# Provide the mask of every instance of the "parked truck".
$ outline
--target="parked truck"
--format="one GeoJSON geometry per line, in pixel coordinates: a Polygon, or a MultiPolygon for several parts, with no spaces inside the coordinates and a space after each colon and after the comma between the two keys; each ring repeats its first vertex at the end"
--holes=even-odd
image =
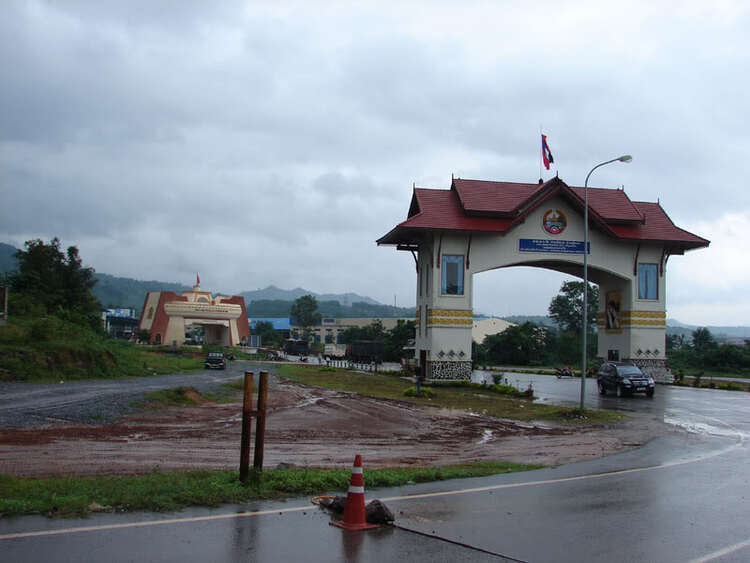
{"type": "Polygon", "coordinates": [[[289,338],[284,343],[284,352],[288,354],[294,355],[305,356],[309,354],[309,346],[307,340],[297,339],[293,339],[289,338]]]}
{"type": "Polygon", "coordinates": [[[346,358],[353,362],[362,363],[371,363],[369,362],[381,363],[383,358],[384,350],[383,343],[377,341],[365,340],[356,340],[347,346],[346,358]]]}

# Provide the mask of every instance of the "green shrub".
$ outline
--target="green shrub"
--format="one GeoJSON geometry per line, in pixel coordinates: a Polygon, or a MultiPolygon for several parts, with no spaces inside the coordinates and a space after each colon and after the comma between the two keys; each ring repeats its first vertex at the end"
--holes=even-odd
{"type": "Polygon", "coordinates": [[[27,326],[13,323],[0,328],[0,343],[19,343],[26,342],[29,337],[29,331],[27,326]]]}
{"type": "Polygon", "coordinates": [[[493,392],[505,395],[515,396],[520,392],[516,388],[511,385],[503,384],[496,384],[489,387],[493,392]]]}
{"type": "Polygon", "coordinates": [[[458,388],[472,388],[486,392],[490,392],[517,398],[533,398],[533,389],[530,384],[526,390],[522,391],[510,385],[504,384],[497,384],[489,385],[482,383],[475,383],[463,380],[461,381],[436,381],[431,383],[435,387],[458,388]]]}
{"type": "Polygon", "coordinates": [[[36,341],[49,341],[55,336],[56,328],[51,320],[46,318],[42,318],[34,321],[31,326],[30,333],[30,338],[36,341]]]}
{"type": "Polygon", "coordinates": [[[459,380],[455,381],[433,381],[431,382],[434,387],[474,387],[479,388],[486,387],[486,385],[479,384],[464,380],[459,380]]]}
{"type": "MultiPolygon", "coordinates": [[[[429,387],[422,386],[421,389],[421,397],[431,398],[435,396],[435,393],[433,389],[429,387]]],[[[420,395],[418,395],[416,386],[406,388],[408,389],[404,390],[403,395],[409,397],[416,397],[420,395]]]]}

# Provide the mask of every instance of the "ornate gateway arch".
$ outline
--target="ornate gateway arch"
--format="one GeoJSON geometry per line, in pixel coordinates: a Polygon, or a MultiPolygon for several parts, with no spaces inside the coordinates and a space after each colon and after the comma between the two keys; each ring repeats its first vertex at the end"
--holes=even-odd
{"type": "Polygon", "coordinates": [[[149,331],[149,344],[183,345],[185,341],[185,327],[191,325],[202,325],[204,330],[205,343],[210,345],[235,346],[247,343],[249,335],[249,325],[247,317],[244,298],[240,296],[212,296],[211,292],[201,290],[199,277],[197,277],[196,284],[191,291],[185,291],[178,295],[170,291],[153,291],[147,293],[137,329],[149,331]]]}
{"type": "MultiPolygon", "coordinates": [[[[417,273],[417,324],[416,355],[425,350],[429,379],[469,379],[471,375],[472,282],[474,273],[518,265],[540,267],[583,277],[583,232],[584,187],[570,187],[557,177],[546,182],[534,184],[453,179],[449,190],[414,188],[407,219],[377,241],[378,245],[391,245],[414,254],[417,273]]],[[[665,360],[666,307],[665,284],[666,267],[669,256],[709,245],[709,241],[675,226],[658,203],[631,201],[622,189],[588,188],[589,214],[589,280],[600,286],[598,357],[631,361],[659,380],[668,376],[665,360]]]]}

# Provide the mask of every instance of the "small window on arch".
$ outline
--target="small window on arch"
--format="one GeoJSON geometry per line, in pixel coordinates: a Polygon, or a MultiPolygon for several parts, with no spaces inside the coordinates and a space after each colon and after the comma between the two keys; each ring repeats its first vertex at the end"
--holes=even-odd
{"type": "Polygon", "coordinates": [[[638,299],[658,300],[658,271],[657,264],[639,263],[638,266],[638,299]]]}
{"type": "Polygon", "coordinates": [[[442,260],[442,285],[441,290],[444,295],[464,295],[464,255],[443,255],[442,260]]]}

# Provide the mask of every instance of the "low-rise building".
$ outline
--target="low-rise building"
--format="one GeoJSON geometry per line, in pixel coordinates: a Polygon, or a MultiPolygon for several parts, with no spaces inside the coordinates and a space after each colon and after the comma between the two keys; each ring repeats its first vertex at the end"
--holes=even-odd
{"type": "Polygon", "coordinates": [[[131,339],[134,335],[139,321],[136,315],[136,310],[128,308],[111,308],[102,311],[102,320],[104,329],[107,334],[114,338],[131,339]]]}
{"type": "Polygon", "coordinates": [[[515,326],[514,324],[499,318],[485,318],[481,319],[475,319],[472,328],[472,339],[476,344],[481,344],[487,336],[501,333],[511,326],[515,326]]]}
{"type": "MultiPolygon", "coordinates": [[[[319,324],[307,328],[313,344],[321,343],[325,345],[325,353],[332,355],[343,355],[346,351],[346,345],[340,342],[340,334],[349,328],[364,328],[376,322],[380,322],[385,330],[391,330],[397,326],[399,321],[414,321],[414,318],[339,318],[323,317],[319,324]]],[[[297,339],[303,336],[304,329],[295,323],[294,319],[290,319],[290,337],[297,339]]]]}

